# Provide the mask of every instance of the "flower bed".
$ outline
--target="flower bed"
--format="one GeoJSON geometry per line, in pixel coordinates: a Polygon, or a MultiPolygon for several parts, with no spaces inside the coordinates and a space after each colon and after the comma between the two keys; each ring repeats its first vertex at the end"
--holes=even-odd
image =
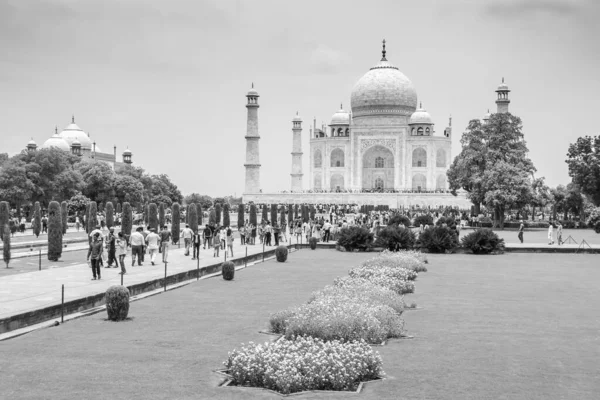
{"type": "Polygon", "coordinates": [[[342,391],[355,390],[361,381],[377,379],[383,374],[381,357],[364,341],[355,342],[325,341],[309,337],[298,337],[291,340],[283,339],[273,343],[257,344],[251,343],[230,353],[228,359],[224,364],[235,385],[267,388],[285,394],[308,390],[327,390],[342,391]]]}

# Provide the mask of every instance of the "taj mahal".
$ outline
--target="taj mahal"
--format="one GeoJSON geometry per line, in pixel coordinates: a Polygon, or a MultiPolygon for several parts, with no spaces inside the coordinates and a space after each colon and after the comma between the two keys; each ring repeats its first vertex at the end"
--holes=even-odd
{"type": "MultiPolygon", "coordinates": [[[[259,94],[253,87],[247,94],[247,122],[244,202],[266,203],[351,204],[387,205],[393,208],[416,206],[424,207],[450,206],[464,209],[472,207],[464,192],[454,196],[448,189],[446,173],[452,161],[452,118],[440,134],[436,129],[432,117],[419,103],[414,85],[401,71],[387,60],[384,39],[381,60],[358,80],[351,93],[351,111],[340,110],[334,113],[328,126],[317,127],[315,120],[310,130],[309,166],[309,189],[303,188],[302,152],[302,119],[297,114],[292,120],[292,161],[290,189],[277,193],[262,193],[260,182],[259,140],[258,123],[259,94]]],[[[508,112],[508,87],[503,81],[496,91],[498,112],[508,112]]],[[[490,116],[489,111],[483,118],[484,123],[490,116]]]]}

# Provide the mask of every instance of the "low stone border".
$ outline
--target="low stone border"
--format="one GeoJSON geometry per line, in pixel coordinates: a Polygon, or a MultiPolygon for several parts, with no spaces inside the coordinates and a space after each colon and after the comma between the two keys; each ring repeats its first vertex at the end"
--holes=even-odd
{"type": "Polygon", "coordinates": [[[222,388],[227,387],[233,387],[245,390],[266,391],[282,397],[300,396],[301,395],[313,393],[326,393],[331,394],[338,393],[341,395],[351,395],[360,394],[366,384],[370,383],[381,382],[386,378],[380,376],[378,379],[367,381],[363,381],[359,383],[355,391],[345,391],[323,390],[316,390],[304,391],[287,394],[283,394],[279,392],[269,389],[258,387],[244,386],[234,385],[232,377],[228,374],[228,370],[223,369],[219,370],[214,370],[214,372],[226,377],[218,386],[222,388]]]}

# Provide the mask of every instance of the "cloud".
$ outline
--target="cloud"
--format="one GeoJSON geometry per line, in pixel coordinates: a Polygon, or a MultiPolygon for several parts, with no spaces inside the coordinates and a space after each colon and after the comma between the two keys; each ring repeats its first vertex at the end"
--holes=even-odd
{"type": "Polygon", "coordinates": [[[323,44],[318,44],[317,47],[312,50],[310,58],[310,62],[315,72],[326,74],[332,74],[338,72],[343,65],[347,62],[348,56],[342,52],[331,48],[323,44]]]}
{"type": "Polygon", "coordinates": [[[485,6],[485,10],[488,15],[502,17],[513,17],[524,16],[534,14],[548,14],[561,17],[568,17],[580,13],[588,4],[589,0],[495,0],[485,6]]]}

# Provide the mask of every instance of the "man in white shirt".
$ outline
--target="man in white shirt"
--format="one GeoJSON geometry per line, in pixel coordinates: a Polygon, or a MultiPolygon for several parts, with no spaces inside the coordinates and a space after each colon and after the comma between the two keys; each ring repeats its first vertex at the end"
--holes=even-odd
{"type": "Polygon", "coordinates": [[[136,257],[137,255],[138,262],[138,266],[142,266],[142,257],[143,249],[145,241],[142,233],[143,227],[138,227],[136,231],[131,235],[130,239],[130,243],[132,251],[132,267],[134,266],[136,257]]]}
{"type": "Polygon", "coordinates": [[[155,259],[157,254],[158,254],[160,238],[158,234],[156,233],[156,229],[152,228],[151,228],[149,233],[146,237],[146,244],[147,244],[152,265],[155,265],[155,259]]]}
{"type": "Polygon", "coordinates": [[[324,232],[324,241],[327,242],[329,241],[330,237],[331,224],[330,223],[327,219],[323,226],[324,232]]]}
{"type": "Polygon", "coordinates": [[[190,249],[192,236],[193,236],[193,231],[190,229],[188,224],[186,224],[186,225],[182,232],[182,238],[184,239],[185,249],[185,256],[189,256],[190,249]]]}

